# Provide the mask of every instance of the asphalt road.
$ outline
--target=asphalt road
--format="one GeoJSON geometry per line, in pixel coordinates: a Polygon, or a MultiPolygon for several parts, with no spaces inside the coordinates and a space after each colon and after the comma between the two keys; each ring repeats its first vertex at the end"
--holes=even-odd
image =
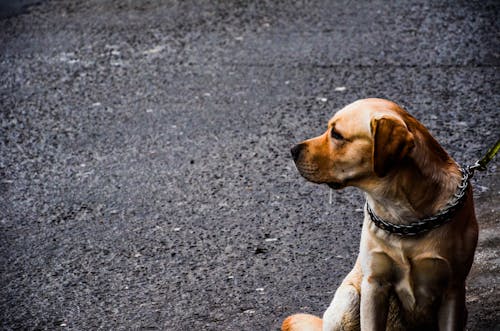
{"type": "MultiPolygon", "coordinates": [[[[359,238],[363,197],[358,190],[348,189],[330,194],[326,187],[313,185],[300,178],[290,159],[289,149],[295,142],[324,132],[328,118],[340,107],[362,97],[384,97],[398,102],[423,122],[457,161],[469,165],[498,137],[500,96],[500,2],[368,1],[74,1],[46,1],[23,14],[0,21],[0,329],[8,330],[276,330],[285,316],[295,312],[323,313],[339,283],[355,261],[359,238]]],[[[468,293],[469,330],[492,330],[500,324],[499,240],[499,170],[495,161],[486,173],[475,176],[476,205],[483,233],[468,293]]]]}

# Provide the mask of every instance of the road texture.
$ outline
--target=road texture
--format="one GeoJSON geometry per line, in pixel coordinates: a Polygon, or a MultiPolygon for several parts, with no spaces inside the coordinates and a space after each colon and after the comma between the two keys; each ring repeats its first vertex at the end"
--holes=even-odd
{"type": "MultiPolygon", "coordinates": [[[[385,97],[401,104],[424,123],[458,162],[470,165],[498,138],[500,95],[500,3],[496,1],[230,1],[127,1],[111,0],[65,1],[47,0],[24,14],[0,20],[0,329],[5,330],[276,330],[285,316],[295,312],[322,313],[357,255],[363,204],[362,194],[353,188],[335,192],[301,179],[292,163],[288,149],[298,141],[322,133],[335,110],[361,97],[385,97]]],[[[499,194],[498,160],[487,171],[474,177],[477,212],[482,231],[474,268],[468,282],[469,330],[493,330],[500,325],[499,194]]]]}

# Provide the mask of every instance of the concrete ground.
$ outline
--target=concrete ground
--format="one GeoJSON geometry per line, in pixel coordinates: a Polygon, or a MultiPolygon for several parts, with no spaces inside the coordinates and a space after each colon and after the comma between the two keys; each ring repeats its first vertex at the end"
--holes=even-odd
{"type": "MultiPolygon", "coordinates": [[[[500,3],[496,1],[465,2],[459,1],[189,1],[47,0],[24,14],[0,20],[0,330],[277,330],[283,317],[295,312],[322,313],[357,255],[363,198],[359,190],[347,189],[330,194],[327,188],[305,182],[295,170],[288,149],[301,140],[324,132],[327,119],[340,107],[362,97],[385,97],[400,103],[426,125],[458,163],[471,164],[498,138],[500,94],[500,3]]],[[[481,228],[480,242],[468,284],[469,330],[498,330],[500,325],[499,174],[497,159],[487,171],[474,177],[477,212],[481,228]]]]}

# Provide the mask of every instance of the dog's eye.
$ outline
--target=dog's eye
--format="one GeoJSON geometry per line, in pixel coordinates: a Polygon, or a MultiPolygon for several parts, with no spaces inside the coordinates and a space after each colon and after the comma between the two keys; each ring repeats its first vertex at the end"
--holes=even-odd
{"type": "Polygon", "coordinates": [[[344,138],[341,134],[334,130],[336,129],[332,128],[331,133],[331,137],[337,140],[343,140],[344,138]]]}

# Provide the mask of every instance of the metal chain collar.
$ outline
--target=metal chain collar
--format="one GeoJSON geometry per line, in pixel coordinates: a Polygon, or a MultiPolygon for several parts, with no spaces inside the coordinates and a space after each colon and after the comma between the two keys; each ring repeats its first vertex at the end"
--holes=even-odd
{"type": "Polygon", "coordinates": [[[495,144],[487,152],[485,156],[484,156],[473,165],[460,170],[462,173],[462,180],[456,191],[452,200],[442,209],[434,215],[424,219],[419,220],[408,225],[404,225],[394,224],[384,220],[377,216],[367,202],[366,207],[369,216],[376,226],[392,234],[395,234],[401,236],[416,236],[430,231],[451,221],[454,214],[462,205],[465,199],[466,194],[470,179],[476,170],[482,171],[486,170],[486,166],[495,156],[500,150],[500,139],[498,139],[495,144]]]}
{"type": "Polygon", "coordinates": [[[460,169],[462,173],[462,180],[457,189],[451,201],[442,209],[432,216],[417,221],[407,225],[403,224],[395,224],[384,220],[375,214],[367,201],[366,208],[371,219],[376,226],[392,234],[395,234],[401,236],[415,236],[423,234],[443,225],[451,221],[454,214],[463,204],[469,184],[469,179],[472,177],[474,170],[469,167],[465,169],[460,169]]]}

